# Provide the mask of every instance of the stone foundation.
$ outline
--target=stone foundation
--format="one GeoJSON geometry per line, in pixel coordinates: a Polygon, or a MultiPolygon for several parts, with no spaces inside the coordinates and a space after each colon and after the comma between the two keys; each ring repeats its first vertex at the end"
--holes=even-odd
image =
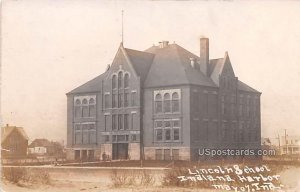
{"type": "MultiPolygon", "coordinates": [[[[146,147],[144,148],[145,160],[156,160],[156,156],[155,151],[157,149],[162,149],[164,152],[164,149],[170,149],[171,151],[171,156],[173,156],[172,151],[172,149],[179,149],[179,159],[177,160],[189,160],[191,159],[190,154],[190,148],[184,147],[172,147],[174,148],[166,147],[146,147]]],[[[161,155],[164,156],[164,154],[161,155]]]]}
{"type": "Polygon", "coordinates": [[[75,153],[74,149],[70,148],[67,148],[66,151],[66,159],[69,160],[75,160],[75,153]]]}
{"type": "Polygon", "coordinates": [[[132,160],[140,160],[140,143],[129,143],[128,150],[129,159],[132,160]]]}

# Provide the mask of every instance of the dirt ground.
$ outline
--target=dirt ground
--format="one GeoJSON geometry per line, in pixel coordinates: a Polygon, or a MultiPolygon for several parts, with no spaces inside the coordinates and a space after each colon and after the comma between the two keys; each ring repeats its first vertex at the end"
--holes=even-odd
{"type": "Polygon", "coordinates": [[[61,192],[115,192],[171,192],[204,192],[209,191],[213,192],[213,190],[202,189],[204,190],[196,189],[183,188],[167,187],[156,186],[146,187],[139,186],[133,187],[114,187],[109,185],[105,185],[93,182],[89,182],[59,181],[57,180],[48,185],[37,185],[29,187],[23,187],[19,186],[6,182],[2,183],[2,191],[5,192],[61,192]]]}
{"type": "MultiPolygon", "coordinates": [[[[111,180],[111,170],[107,169],[102,170],[102,169],[97,170],[93,169],[68,169],[70,168],[62,169],[54,169],[48,169],[50,176],[50,183],[42,185],[40,184],[32,184],[30,185],[25,183],[24,186],[13,184],[7,181],[1,181],[1,188],[0,192],[45,192],[113,192],[170,192],[168,191],[177,192],[219,192],[222,190],[213,190],[194,188],[165,187],[164,187],[159,184],[155,184],[154,186],[144,186],[136,185],[138,186],[118,187],[113,187],[111,180]]],[[[280,172],[281,180],[282,184],[286,187],[282,192],[300,192],[300,168],[290,167],[280,172]]],[[[156,170],[151,173],[156,175],[158,180],[160,179],[163,172],[164,171],[156,170]]],[[[35,171],[35,169],[29,171],[35,171]]]]}

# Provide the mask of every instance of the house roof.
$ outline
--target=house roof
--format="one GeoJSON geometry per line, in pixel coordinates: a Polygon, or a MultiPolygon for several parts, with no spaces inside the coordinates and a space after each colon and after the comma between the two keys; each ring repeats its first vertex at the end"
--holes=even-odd
{"type": "Polygon", "coordinates": [[[153,59],[155,55],[150,53],[144,52],[126,48],[124,48],[124,49],[128,56],[134,69],[139,77],[141,77],[142,82],[144,81],[148,73],[150,67],[153,61],[153,59]]]}
{"type": "Polygon", "coordinates": [[[13,126],[4,126],[6,127],[2,127],[1,138],[1,143],[3,143],[9,136],[13,131],[16,131],[20,133],[24,138],[24,139],[29,140],[29,139],[24,129],[25,128],[13,126]]]}
{"type": "Polygon", "coordinates": [[[36,147],[47,147],[52,145],[52,144],[49,140],[45,139],[35,139],[29,146],[29,148],[36,147]]]}
{"type": "Polygon", "coordinates": [[[249,92],[253,92],[258,93],[260,92],[258,91],[246,84],[239,80],[238,81],[238,90],[249,92]]]}
{"type": "MultiPolygon", "coordinates": [[[[199,56],[192,53],[177,44],[170,44],[165,47],[161,48],[158,46],[153,46],[144,51],[140,51],[124,48],[121,42],[118,53],[123,53],[134,73],[141,78],[142,84],[145,87],[156,87],[180,85],[199,85],[213,87],[219,87],[219,77],[225,69],[234,75],[234,72],[231,65],[228,54],[226,51],[224,58],[212,59],[209,62],[208,72],[209,76],[205,75],[201,70],[195,70],[191,65],[190,59],[194,58],[197,63],[200,59],[199,56]]],[[[69,92],[68,94],[92,93],[101,91],[102,81],[109,73],[109,68],[106,72],[69,92]]],[[[242,91],[255,92],[260,93],[241,81],[238,81],[238,89],[242,91]]],[[[123,54],[117,54],[115,58],[116,60],[123,54]]]]}
{"type": "Polygon", "coordinates": [[[170,86],[174,85],[191,84],[209,86],[216,86],[214,82],[200,71],[193,68],[190,64],[190,58],[195,58],[197,61],[199,57],[190,52],[176,44],[171,44],[166,47],[162,48],[158,48],[157,46],[153,46],[145,51],[155,54],[150,70],[148,73],[146,80],[144,84],[145,87],[170,86]]]}
{"type": "Polygon", "coordinates": [[[102,80],[106,77],[107,71],[102,74],[89,81],[78,87],[67,93],[68,94],[81,93],[85,93],[90,92],[88,93],[95,92],[100,92],[101,90],[101,88],[102,80]]]}

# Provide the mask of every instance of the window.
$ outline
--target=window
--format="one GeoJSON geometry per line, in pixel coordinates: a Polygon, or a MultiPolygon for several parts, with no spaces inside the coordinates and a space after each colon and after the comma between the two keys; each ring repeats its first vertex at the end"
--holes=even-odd
{"type": "Polygon", "coordinates": [[[165,120],[164,123],[165,128],[171,128],[171,121],[169,120],[165,120]]]}
{"type": "Polygon", "coordinates": [[[121,89],[123,87],[122,82],[123,74],[124,73],[120,72],[118,74],[118,88],[121,89]]]}
{"type": "Polygon", "coordinates": [[[88,117],[89,115],[88,103],[87,99],[83,99],[82,104],[82,113],[83,117],[88,117]]]}
{"type": "Polygon", "coordinates": [[[117,94],[113,93],[112,96],[112,108],[116,108],[117,104],[117,94]]]}
{"type": "Polygon", "coordinates": [[[126,136],[124,135],[117,135],[117,141],[126,141],[126,136]]]}
{"type": "Polygon", "coordinates": [[[104,118],[105,131],[109,130],[109,115],[105,115],[104,118]]]}
{"type": "Polygon", "coordinates": [[[105,106],[106,109],[110,107],[109,95],[107,93],[105,96],[104,94],[105,106]]]}
{"type": "Polygon", "coordinates": [[[110,140],[110,139],[109,135],[106,135],[104,136],[105,142],[109,142],[110,140]]]}
{"type": "Polygon", "coordinates": [[[83,144],[88,144],[89,142],[89,129],[88,124],[82,124],[82,138],[83,144]]]}
{"type": "Polygon", "coordinates": [[[117,87],[117,79],[116,75],[113,75],[112,80],[112,89],[116,89],[117,87]]]}
{"type": "Polygon", "coordinates": [[[162,113],[162,96],[160,94],[156,94],[155,99],[155,113],[162,113]]]}
{"type": "Polygon", "coordinates": [[[173,135],[174,139],[173,137],[174,141],[178,141],[179,139],[179,134],[180,136],[179,132],[179,129],[173,129],[173,135]]]}
{"type": "Polygon", "coordinates": [[[170,94],[168,93],[167,92],[164,96],[164,112],[166,113],[171,112],[171,105],[170,94]]]}
{"type": "Polygon", "coordinates": [[[163,126],[162,125],[162,121],[155,121],[155,128],[162,128],[163,126]]]}
{"type": "Polygon", "coordinates": [[[155,133],[156,137],[156,141],[162,141],[162,129],[156,129],[155,131],[156,135],[155,133]]]}
{"type": "Polygon", "coordinates": [[[81,101],[78,99],[76,99],[75,104],[75,118],[80,118],[82,116],[81,105],[81,101]]]}
{"type": "Polygon", "coordinates": [[[123,96],[120,92],[118,95],[118,106],[120,109],[123,105],[123,96]]]}
{"type": "Polygon", "coordinates": [[[171,140],[171,130],[169,129],[165,129],[165,140],[167,141],[171,140]]]}
{"type": "Polygon", "coordinates": [[[112,141],[115,142],[117,141],[117,135],[113,135],[112,137],[112,141]]]}
{"type": "Polygon", "coordinates": [[[137,96],[136,92],[132,92],[131,97],[131,102],[132,106],[136,106],[137,105],[137,101],[136,94],[137,96]]]}
{"type": "Polygon", "coordinates": [[[136,141],[137,139],[136,135],[134,134],[135,135],[131,135],[131,139],[132,141],[136,141]]]}
{"type": "Polygon", "coordinates": [[[112,115],[112,130],[116,130],[117,128],[117,115],[113,114],[115,115],[112,115]]]}
{"type": "Polygon", "coordinates": [[[180,120],[178,119],[172,119],[174,120],[168,119],[164,119],[162,120],[155,120],[154,123],[155,141],[179,141],[180,139],[180,120]]]}
{"type": "Polygon", "coordinates": [[[127,88],[129,87],[129,75],[127,72],[124,77],[124,87],[127,88]]]}
{"type": "Polygon", "coordinates": [[[124,107],[128,107],[129,105],[129,94],[128,93],[124,93],[124,107]]]}
{"type": "Polygon", "coordinates": [[[175,112],[179,112],[179,97],[178,93],[174,92],[172,95],[172,111],[175,112]]]}
{"type": "Polygon", "coordinates": [[[154,124],[155,128],[155,135],[156,141],[162,141],[162,121],[155,121],[155,126],[154,124]]]}
{"type": "Polygon", "coordinates": [[[118,115],[118,130],[123,130],[123,115],[118,115]]]}
{"type": "Polygon", "coordinates": [[[96,142],[96,129],[95,124],[89,124],[89,143],[91,144],[95,144],[96,142]]]}
{"type": "Polygon", "coordinates": [[[82,137],[81,128],[80,124],[75,124],[74,129],[75,127],[75,144],[81,144],[82,142],[82,137]]]}
{"type": "Polygon", "coordinates": [[[124,114],[124,129],[127,130],[129,129],[129,114],[124,114]]]}
{"type": "Polygon", "coordinates": [[[89,117],[96,117],[96,112],[95,101],[92,97],[89,101],[89,117]]]}

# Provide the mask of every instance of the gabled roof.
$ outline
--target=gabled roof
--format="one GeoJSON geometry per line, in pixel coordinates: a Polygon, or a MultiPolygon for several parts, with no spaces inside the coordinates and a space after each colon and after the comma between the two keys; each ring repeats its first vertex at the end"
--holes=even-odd
{"type": "Polygon", "coordinates": [[[224,65],[224,59],[222,58],[218,58],[220,59],[216,59],[210,60],[210,65],[208,66],[210,66],[209,70],[210,72],[210,76],[213,81],[216,85],[219,85],[219,77],[222,72],[224,65]]]}
{"type": "Polygon", "coordinates": [[[47,147],[52,146],[52,144],[49,140],[45,139],[36,139],[28,146],[29,148],[36,147],[47,147]]]}
{"type": "Polygon", "coordinates": [[[22,135],[24,139],[29,140],[29,139],[24,129],[25,128],[13,126],[5,126],[7,127],[2,127],[1,138],[1,143],[3,143],[9,136],[13,131],[17,131],[18,132],[22,135]]]}
{"type": "Polygon", "coordinates": [[[85,93],[100,92],[101,90],[101,88],[102,80],[106,77],[107,71],[102,74],[89,81],[69,92],[67,94],[81,93],[85,93]]]}
{"type": "Polygon", "coordinates": [[[207,86],[211,86],[215,87],[216,86],[211,79],[206,76],[200,71],[193,68],[190,64],[190,58],[200,59],[199,57],[188,51],[176,44],[171,44],[166,47],[160,48],[153,46],[145,51],[155,54],[155,56],[149,72],[145,81],[144,86],[147,87],[152,87],[167,86],[189,84],[202,85],[207,86]]]}
{"type": "MultiPolygon", "coordinates": [[[[158,87],[180,85],[198,85],[214,87],[219,87],[219,77],[224,73],[235,76],[227,51],[225,54],[224,58],[215,59],[209,60],[208,72],[208,76],[204,74],[201,70],[196,69],[191,66],[191,57],[197,62],[201,59],[196,55],[176,44],[169,44],[165,47],[153,46],[144,51],[140,51],[124,48],[122,43],[121,43],[113,62],[114,63],[122,62],[126,61],[136,77],[140,77],[142,86],[146,87],[158,87]]],[[[82,85],[66,94],[94,93],[101,91],[102,81],[107,78],[112,71],[113,66],[104,73],[82,85]]],[[[238,89],[242,91],[255,92],[259,92],[244,83],[240,81],[238,83],[238,89]]]]}
{"type": "Polygon", "coordinates": [[[258,93],[260,92],[251,87],[239,80],[238,81],[238,90],[249,92],[253,92],[258,93]]]}
{"type": "Polygon", "coordinates": [[[134,69],[139,77],[141,78],[142,82],[144,81],[148,73],[150,67],[153,61],[154,55],[150,53],[144,52],[126,48],[124,48],[124,49],[127,54],[134,69]]]}

